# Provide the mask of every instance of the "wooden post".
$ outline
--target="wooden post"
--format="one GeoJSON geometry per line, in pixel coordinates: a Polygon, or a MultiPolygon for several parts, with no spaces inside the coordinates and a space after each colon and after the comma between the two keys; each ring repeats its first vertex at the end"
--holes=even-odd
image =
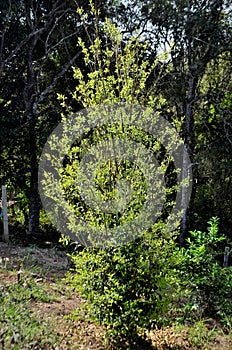
{"type": "Polygon", "coordinates": [[[2,205],[3,223],[3,239],[5,242],[9,242],[9,235],[8,220],[7,203],[7,199],[6,186],[2,186],[2,205]]]}

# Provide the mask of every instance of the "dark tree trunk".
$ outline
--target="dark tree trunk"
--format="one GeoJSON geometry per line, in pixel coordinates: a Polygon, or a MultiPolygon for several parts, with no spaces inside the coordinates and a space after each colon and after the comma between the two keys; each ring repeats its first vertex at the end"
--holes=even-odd
{"type": "MultiPolygon", "coordinates": [[[[194,104],[196,96],[196,91],[198,79],[197,73],[189,66],[188,83],[188,89],[186,98],[185,119],[185,143],[187,148],[188,154],[192,163],[194,163],[194,108],[194,104]]],[[[183,212],[181,220],[180,233],[179,241],[181,246],[183,246],[185,241],[186,235],[188,230],[187,223],[187,213],[188,195],[184,186],[182,189],[182,204],[183,212]]],[[[183,159],[182,168],[182,178],[183,180],[187,178],[191,170],[188,163],[185,158],[183,159]]],[[[194,182],[193,180],[192,186],[194,186],[194,182]]]]}
{"type": "Polygon", "coordinates": [[[38,188],[38,175],[37,152],[36,135],[35,130],[35,120],[33,120],[30,126],[30,130],[29,134],[30,140],[30,166],[31,170],[30,175],[30,187],[29,210],[29,233],[38,233],[39,231],[40,206],[40,202],[38,188]]]}
{"type": "Polygon", "coordinates": [[[38,189],[38,161],[37,156],[38,152],[37,141],[36,127],[37,121],[37,100],[38,96],[37,85],[37,71],[34,65],[34,51],[36,47],[38,41],[38,37],[39,36],[35,35],[30,42],[30,49],[28,53],[27,84],[24,91],[25,113],[29,128],[29,143],[28,147],[29,153],[30,175],[29,204],[29,225],[28,230],[30,234],[39,232],[40,205],[38,189]]]}

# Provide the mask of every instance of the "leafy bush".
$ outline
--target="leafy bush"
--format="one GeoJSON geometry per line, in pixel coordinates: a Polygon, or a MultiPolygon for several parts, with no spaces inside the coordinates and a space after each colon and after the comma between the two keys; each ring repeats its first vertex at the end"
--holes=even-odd
{"type": "Polygon", "coordinates": [[[136,340],[143,330],[150,330],[156,325],[160,325],[165,323],[168,306],[172,299],[173,291],[177,286],[177,280],[170,274],[172,262],[173,252],[175,244],[172,238],[167,239],[161,238],[153,233],[148,240],[148,235],[144,238],[120,247],[113,247],[103,250],[86,248],[80,253],[72,255],[75,266],[75,275],[70,274],[68,278],[72,285],[78,288],[84,298],[90,302],[88,312],[96,320],[106,326],[108,336],[118,340],[125,339],[132,341],[136,340]]]}
{"type": "Polygon", "coordinates": [[[204,316],[217,318],[227,323],[231,320],[232,312],[231,304],[232,298],[231,290],[232,280],[231,267],[223,268],[221,260],[223,252],[221,243],[227,239],[222,235],[219,235],[218,228],[218,218],[213,217],[209,222],[209,226],[207,232],[196,231],[190,231],[190,235],[186,243],[186,247],[176,251],[176,255],[179,255],[180,261],[179,269],[183,287],[185,291],[185,297],[187,296],[186,304],[183,306],[184,310],[183,314],[196,317],[200,317],[204,316]]]}

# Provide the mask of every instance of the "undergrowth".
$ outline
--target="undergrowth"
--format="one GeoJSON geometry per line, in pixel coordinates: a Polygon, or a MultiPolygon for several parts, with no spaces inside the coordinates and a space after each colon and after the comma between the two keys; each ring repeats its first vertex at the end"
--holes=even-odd
{"type": "Polygon", "coordinates": [[[55,300],[55,296],[49,293],[45,285],[36,282],[33,278],[28,275],[24,274],[20,281],[9,284],[0,284],[0,306],[1,310],[0,317],[0,349],[7,349],[17,350],[28,349],[52,349],[52,345],[56,340],[56,335],[51,332],[51,326],[48,322],[39,320],[36,315],[32,311],[30,307],[32,302],[50,302],[55,300]]]}

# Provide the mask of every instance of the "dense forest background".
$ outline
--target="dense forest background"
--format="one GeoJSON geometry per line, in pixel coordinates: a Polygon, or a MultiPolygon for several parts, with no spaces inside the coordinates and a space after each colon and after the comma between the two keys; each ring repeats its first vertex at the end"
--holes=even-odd
{"type": "MultiPolygon", "coordinates": [[[[228,0],[0,0],[0,185],[7,188],[10,235],[3,235],[0,244],[0,305],[0,344],[3,348],[58,349],[67,339],[67,349],[85,347],[91,343],[91,349],[231,349],[232,301],[231,289],[232,195],[232,68],[231,60],[232,6],[228,0]],[[48,138],[58,125],[62,125],[62,132],[50,139],[49,147],[44,150],[48,138]],[[187,174],[192,174],[191,198],[188,204],[187,174]],[[137,158],[130,157],[136,143],[140,146],[137,158]],[[182,330],[182,337],[186,345],[179,346],[179,330],[182,330]],[[185,142],[186,155],[178,144],[180,139],[185,142]],[[89,115],[79,113],[86,107],[92,107],[89,115]],[[160,214],[156,222],[152,222],[154,212],[160,214]],[[104,340],[104,346],[98,345],[98,335],[104,340]],[[168,345],[167,334],[172,338],[173,347],[168,345]],[[159,330],[166,340],[162,345],[159,330]],[[114,119],[109,113],[113,104],[114,119]],[[113,152],[122,146],[123,153],[113,152]],[[150,153],[157,163],[149,161],[150,153]],[[77,134],[82,136],[70,143],[77,134]],[[154,335],[159,337],[154,346],[154,335]],[[176,167],[176,158],[182,159],[176,167]],[[54,304],[56,291],[58,304],[54,304]],[[145,206],[147,198],[153,199],[145,206]],[[143,114],[141,107],[147,108],[143,114]],[[132,104],[137,108],[135,113],[132,104]]],[[[0,217],[0,237],[6,222],[5,212],[0,217]]]]}
{"type": "MultiPolygon", "coordinates": [[[[88,46],[94,33],[94,25],[98,20],[99,26],[103,25],[106,16],[120,28],[125,42],[137,31],[141,41],[148,42],[145,58],[152,61],[163,51],[170,52],[169,59],[155,68],[154,72],[150,75],[147,88],[155,84],[157,93],[161,93],[166,101],[165,109],[166,117],[170,122],[180,126],[180,134],[185,140],[192,163],[193,179],[193,188],[191,200],[187,213],[187,230],[197,229],[204,230],[209,219],[215,215],[220,219],[220,232],[232,239],[232,133],[231,28],[231,6],[229,0],[161,0],[95,1],[95,7],[101,11],[97,19],[91,12],[88,1],[74,0],[5,0],[0,2],[0,26],[1,30],[0,55],[0,181],[7,186],[9,199],[15,202],[10,208],[10,224],[22,232],[35,233],[45,236],[49,232],[55,233],[42,209],[38,192],[38,164],[40,155],[47,138],[60,121],[64,108],[56,96],[60,94],[66,95],[66,104],[76,111],[84,107],[72,97],[76,84],[73,74],[73,66],[89,73],[89,68],[85,63],[82,51],[78,44],[79,36],[88,46]],[[89,15],[84,26],[76,9],[81,6],[89,15]]],[[[100,34],[104,43],[104,31],[100,34]]]]}

